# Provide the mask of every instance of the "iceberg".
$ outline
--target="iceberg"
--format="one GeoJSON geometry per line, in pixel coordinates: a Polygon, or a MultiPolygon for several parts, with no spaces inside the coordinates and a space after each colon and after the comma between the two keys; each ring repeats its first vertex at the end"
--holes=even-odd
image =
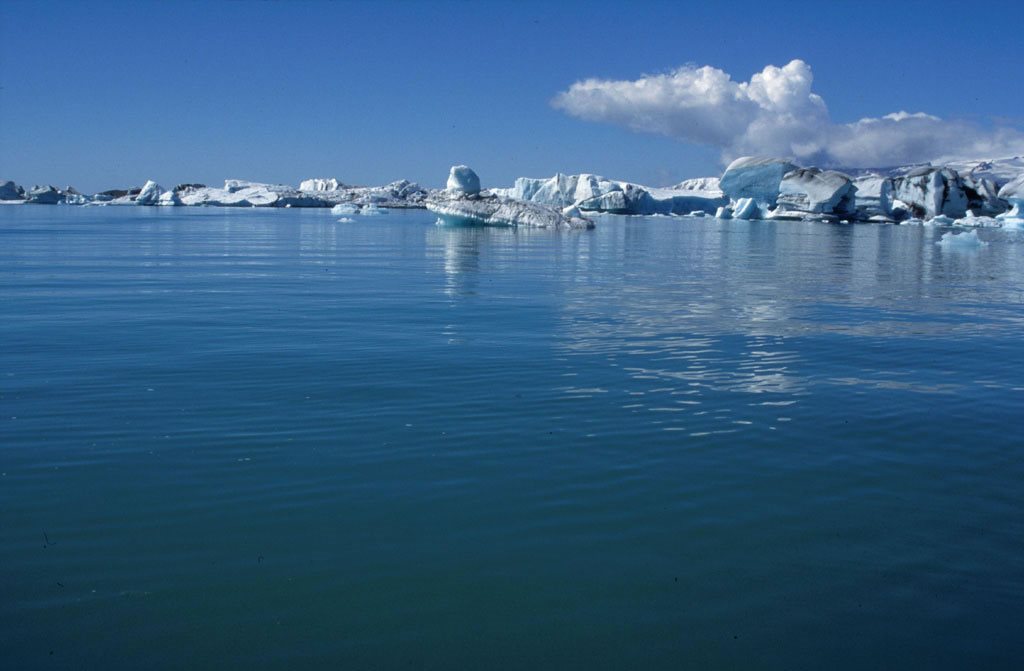
{"type": "Polygon", "coordinates": [[[517,200],[560,208],[574,206],[585,212],[637,215],[668,214],[684,215],[696,210],[713,210],[729,202],[719,190],[704,191],[695,189],[666,188],[660,189],[627,182],[610,180],[600,176],[586,173],[574,175],[558,174],[549,178],[517,178],[513,187],[505,189],[492,189],[492,193],[517,200]]]}
{"type": "Polygon", "coordinates": [[[351,203],[340,203],[331,207],[331,213],[334,215],[350,215],[357,214],[359,210],[358,206],[351,203]]]}
{"type": "Polygon", "coordinates": [[[856,218],[865,221],[892,221],[892,194],[893,182],[891,178],[876,174],[869,174],[857,178],[852,182],[855,188],[854,201],[856,218]]]}
{"type": "Polygon", "coordinates": [[[720,179],[720,187],[724,194],[734,201],[747,198],[755,199],[761,206],[774,207],[778,198],[782,181],[786,174],[798,169],[799,167],[784,159],[769,157],[742,157],[735,160],[728,166],[720,179]]]}
{"type": "Polygon", "coordinates": [[[34,204],[57,204],[65,201],[65,193],[51,185],[35,185],[26,195],[26,202],[34,204]]]}
{"type": "Polygon", "coordinates": [[[345,185],[335,178],[314,178],[300,181],[299,190],[305,192],[313,192],[336,191],[345,188],[345,185]]]}
{"type": "Polygon", "coordinates": [[[480,190],[480,180],[476,173],[471,169],[465,165],[451,166],[449,177],[447,180],[447,189],[450,194],[457,196],[471,196],[479,194],[480,190]]]}
{"type": "Polygon", "coordinates": [[[976,230],[971,230],[966,232],[957,234],[953,232],[948,232],[942,235],[941,239],[934,244],[947,248],[962,249],[980,248],[988,244],[979,238],[976,230]]]}
{"type": "Polygon", "coordinates": [[[568,229],[588,229],[594,226],[592,221],[576,215],[577,210],[571,209],[565,214],[562,209],[517,199],[478,189],[479,179],[473,171],[465,166],[453,166],[450,172],[447,189],[433,194],[426,200],[426,208],[439,216],[439,223],[455,225],[479,225],[568,229]]]}
{"type": "Polygon", "coordinates": [[[5,201],[22,201],[26,197],[24,189],[12,181],[4,181],[0,183],[0,200],[5,201]]]}
{"type": "Polygon", "coordinates": [[[800,168],[785,174],[780,184],[777,200],[776,218],[790,213],[802,217],[809,215],[831,215],[846,217],[854,214],[856,188],[850,178],[843,174],[835,171],[823,171],[817,168],[800,168]]]}
{"type": "Polygon", "coordinates": [[[996,218],[1003,222],[1004,227],[1008,227],[1019,228],[1024,226],[1024,173],[1022,173],[1013,180],[1003,186],[998,193],[999,198],[1007,203],[1010,208],[1007,212],[1000,214],[996,218]]]}
{"type": "Polygon", "coordinates": [[[966,214],[968,203],[962,180],[954,170],[928,166],[912,170],[903,176],[894,178],[892,190],[894,214],[921,218],[933,218],[941,213],[955,219],[962,217],[966,214]]]}
{"type": "Polygon", "coordinates": [[[158,204],[163,190],[154,180],[148,180],[135,198],[134,203],[137,205],[154,205],[158,204]]]}
{"type": "Polygon", "coordinates": [[[739,198],[733,205],[731,214],[731,218],[742,220],[751,220],[763,218],[761,209],[757,201],[753,198],[739,198]]]}

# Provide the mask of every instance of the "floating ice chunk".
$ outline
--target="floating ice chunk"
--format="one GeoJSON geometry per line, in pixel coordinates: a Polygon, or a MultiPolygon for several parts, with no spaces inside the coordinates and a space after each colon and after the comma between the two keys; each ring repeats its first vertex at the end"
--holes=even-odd
{"type": "Polygon", "coordinates": [[[363,206],[359,211],[359,215],[370,216],[374,216],[386,214],[386,209],[379,207],[376,204],[370,203],[363,206]]]}
{"type": "Polygon", "coordinates": [[[480,180],[476,173],[470,168],[464,165],[451,166],[449,177],[447,181],[447,190],[451,193],[457,195],[477,195],[480,191],[480,180]]]}
{"type": "Polygon", "coordinates": [[[342,217],[337,220],[338,223],[355,223],[355,220],[349,217],[342,217]]]}
{"type": "Polygon", "coordinates": [[[949,226],[954,224],[956,220],[948,216],[940,214],[925,221],[924,224],[930,226],[949,226]]]}
{"type": "Polygon", "coordinates": [[[961,233],[947,232],[934,244],[949,248],[956,248],[965,249],[982,247],[989,244],[979,239],[976,229],[961,233]]]}
{"type": "Polygon", "coordinates": [[[716,218],[724,220],[732,219],[733,213],[731,208],[727,206],[722,206],[717,208],[715,216],[716,218]]]}
{"type": "Polygon", "coordinates": [[[739,198],[733,205],[732,212],[732,218],[743,220],[747,220],[762,219],[762,214],[761,210],[755,198],[739,198]]]}
{"type": "Polygon", "coordinates": [[[865,220],[891,220],[892,212],[892,188],[893,182],[891,178],[873,174],[859,177],[852,182],[856,189],[854,196],[855,207],[858,218],[865,220]]]}
{"type": "Polygon", "coordinates": [[[349,203],[340,203],[335,205],[331,209],[331,213],[334,215],[352,215],[358,213],[359,209],[356,205],[349,203]]]}
{"type": "Polygon", "coordinates": [[[697,218],[701,218],[706,216],[706,212],[703,210],[696,210],[689,213],[689,216],[697,218]]]}

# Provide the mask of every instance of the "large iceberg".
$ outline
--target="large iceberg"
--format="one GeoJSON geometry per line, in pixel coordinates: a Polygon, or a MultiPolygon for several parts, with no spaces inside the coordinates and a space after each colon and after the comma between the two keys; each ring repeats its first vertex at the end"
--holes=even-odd
{"type": "Polygon", "coordinates": [[[787,173],[783,178],[778,189],[776,216],[795,215],[799,216],[812,215],[833,215],[843,217],[852,216],[855,212],[855,200],[856,188],[850,178],[843,174],[835,171],[825,171],[815,168],[800,168],[787,173]]]}
{"type": "Polygon", "coordinates": [[[456,225],[473,224],[482,225],[568,229],[582,229],[593,228],[593,222],[578,215],[577,211],[570,207],[566,213],[553,207],[516,199],[479,189],[479,179],[474,171],[465,166],[452,166],[446,190],[433,193],[426,201],[426,209],[439,215],[442,222],[456,225]]]}
{"type": "Polygon", "coordinates": [[[744,198],[752,198],[762,206],[775,207],[778,198],[782,181],[786,174],[799,168],[785,159],[769,157],[742,157],[735,160],[727,167],[720,180],[720,187],[724,194],[734,201],[744,198]]]}
{"type": "Polygon", "coordinates": [[[557,208],[576,207],[584,212],[645,215],[656,214],[687,214],[696,210],[713,211],[729,201],[720,191],[676,188],[657,189],[627,182],[611,180],[592,174],[567,175],[559,173],[549,178],[517,178],[512,188],[491,190],[498,195],[557,208]]]}
{"type": "Polygon", "coordinates": [[[26,195],[26,202],[34,204],[56,204],[65,202],[66,197],[64,192],[51,185],[35,185],[26,195]]]}
{"type": "Polygon", "coordinates": [[[965,216],[968,202],[962,181],[957,172],[951,169],[927,166],[912,170],[903,176],[894,178],[892,192],[894,212],[904,217],[909,216],[928,219],[943,214],[955,219],[965,216]]]}
{"type": "Polygon", "coordinates": [[[0,200],[5,201],[21,201],[25,199],[25,192],[23,188],[11,181],[0,182],[0,200]]]}

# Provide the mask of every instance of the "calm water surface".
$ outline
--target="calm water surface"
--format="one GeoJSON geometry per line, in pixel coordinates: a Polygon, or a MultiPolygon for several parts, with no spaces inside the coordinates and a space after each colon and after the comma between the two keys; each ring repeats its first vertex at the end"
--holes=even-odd
{"type": "Polygon", "coordinates": [[[595,231],[571,233],[438,227],[426,212],[399,212],[343,225],[325,211],[15,206],[0,209],[0,664],[4,669],[453,669],[708,669],[1019,668],[1024,646],[1024,234],[984,229],[988,246],[973,251],[938,247],[939,228],[604,217],[595,231]]]}

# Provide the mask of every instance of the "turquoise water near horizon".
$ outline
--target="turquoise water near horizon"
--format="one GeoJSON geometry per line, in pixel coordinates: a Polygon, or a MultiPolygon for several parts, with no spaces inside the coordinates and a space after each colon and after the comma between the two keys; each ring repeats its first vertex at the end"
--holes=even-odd
{"type": "Polygon", "coordinates": [[[0,208],[0,667],[12,669],[427,668],[1016,669],[1024,653],[1024,413],[1024,233],[986,229],[977,250],[937,246],[943,228],[651,217],[604,217],[588,232],[441,227],[423,210],[339,222],[325,210],[15,206],[0,208]]]}

